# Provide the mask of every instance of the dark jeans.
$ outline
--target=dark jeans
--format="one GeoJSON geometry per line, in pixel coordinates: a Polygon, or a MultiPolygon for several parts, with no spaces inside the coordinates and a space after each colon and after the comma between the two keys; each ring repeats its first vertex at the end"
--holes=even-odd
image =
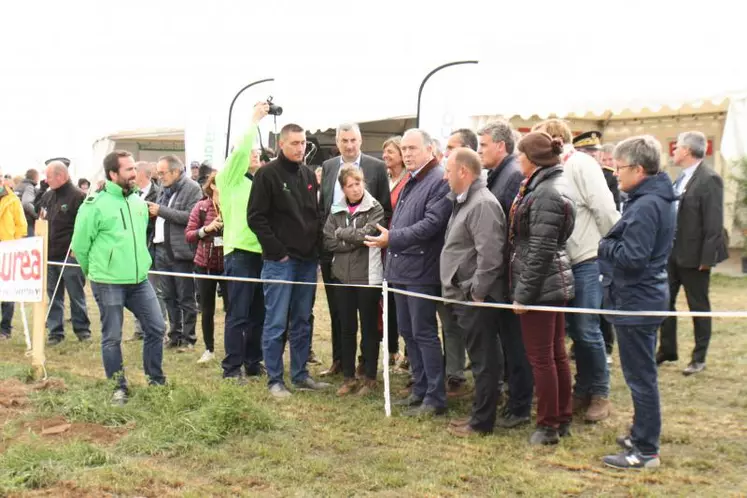
{"type": "Polygon", "coordinates": [[[7,336],[11,336],[12,327],[12,323],[14,312],[14,302],[2,302],[0,305],[2,320],[0,324],[0,333],[1,333],[7,336]]]}
{"type": "Polygon", "coordinates": [[[530,416],[531,412],[534,385],[532,369],[527,357],[522,336],[521,324],[518,316],[512,310],[502,309],[498,313],[499,333],[504,353],[509,392],[509,398],[507,402],[507,408],[513,415],[521,417],[530,416]]]}
{"type": "MultiPolygon", "coordinates": [[[[566,316],[567,324],[567,334],[573,341],[577,369],[574,390],[574,395],[581,398],[587,398],[593,395],[608,397],[609,393],[609,371],[606,361],[605,346],[600,325],[600,316],[596,314],[588,314],[570,313],[566,316]]],[[[598,263],[595,259],[574,266],[573,271],[575,287],[575,297],[570,301],[569,306],[580,308],[601,309],[602,293],[598,263]]]]}
{"type": "MultiPolygon", "coordinates": [[[[680,267],[670,260],[668,267],[670,292],[670,309],[674,312],[677,297],[681,286],[684,286],[689,309],[694,312],[707,312],[711,311],[709,296],[710,271],[701,271],[697,269],[680,267]]],[[[712,330],[712,319],[708,317],[694,317],[693,322],[695,341],[695,345],[692,355],[692,362],[705,363],[712,330]]],[[[678,357],[677,346],[677,317],[667,317],[661,326],[661,336],[660,353],[665,356],[674,358],[678,357]]]]}
{"type": "MultiPolygon", "coordinates": [[[[156,292],[158,304],[165,324],[168,319],[168,314],[162,297],[159,292],[158,287],[158,276],[149,273],[148,278],[149,281],[155,290],[156,292]]],[[[138,339],[143,339],[143,332],[142,327],[139,321],[135,317],[135,328],[134,337],[138,339]]]]}
{"type": "MultiPolygon", "coordinates": [[[[338,300],[336,295],[340,288],[335,286],[325,285],[325,289],[330,317],[333,361],[342,362],[342,325],[339,308],[338,300]]],[[[329,262],[322,260],[320,264],[324,284],[333,283],[339,283],[341,282],[332,276],[331,261],[329,262]]]]}
{"type": "Polygon", "coordinates": [[[475,391],[473,400],[470,424],[474,429],[480,432],[492,432],[495,424],[497,408],[500,395],[498,388],[500,377],[503,371],[502,350],[496,327],[499,322],[499,310],[491,308],[473,307],[461,305],[446,305],[452,314],[455,327],[463,338],[468,353],[475,382],[475,391]]]}
{"type": "Polygon", "coordinates": [[[399,334],[396,307],[396,303],[393,293],[388,293],[388,352],[391,354],[395,354],[399,352],[399,334]]]}
{"type": "MultiPolygon", "coordinates": [[[[446,408],[446,401],[443,354],[438,331],[436,301],[403,295],[395,293],[399,330],[406,344],[413,379],[412,394],[417,397],[423,399],[423,403],[438,408],[446,408]]],[[[440,296],[440,286],[422,286],[396,285],[395,288],[434,296],[440,296]]]]}
{"type": "Polygon", "coordinates": [[[622,370],[627,384],[631,391],[634,408],[634,416],[631,434],[632,442],[643,455],[658,454],[661,429],[661,415],[655,355],[657,336],[657,326],[616,326],[618,343],[618,347],[622,370]]]}
{"type": "MultiPolygon", "coordinates": [[[[571,375],[565,344],[565,322],[563,313],[530,311],[520,315],[522,335],[528,358],[532,367],[537,396],[537,425],[557,429],[561,423],[570,423],[572,415],[571,375]]],[[[561,303],[539,303],[545,305],[563,306],[561,303]]]]}
{"type": "MultiPolygon", "coordinates": [[[[197,279],[199,303],[201,314],[201,324],[204,342],[207,351],[214,352],[214,331],[215,327],[214,320],[215,315],[216,295],[218,280],[214,280],[206,278],[197,279]]],[[[203,275],[222,275],[222,273],[214,270],[209,270],[203,267],[195,266],[195,273],[203,275]]],[[[225,293],[222,297],[225,309],[227,305],[227,299],[225,293]]]]}
{"type": "MultiPolygon", "coordinates": [[[[166,306],[170,324],[169,337],[170,343],[175,345],[190,344],[196,344],[196,333],[197,305],[195,295],[195,285],[193,277],[179,277],[163,275],[158,275],[159,286],[163,300],[166,306]]],[[[158,244],[156,248],[156,267],[158,271],[182,273],[192,273],[194,265],[192,261],[174,261],[170,259],[163,244],[158,244]]]]}
{"type": "MultiPolygon", "coordinates": [[[[80,340],[91,337],[90,322],[87,312],[87,307],[85,293],[85,277],[80,267],[63,267],[49,264],[47,278],[47,291],[50,301],[50,308],[46,324],[50,339],[57,338],[64,339],[64,296],[66,291],[70,300],[73,331],[80,340]],[[56,292],[54,291],[61,273],[62,275],[59,285],[56,292]]],[[[78,264],[74,258],[68,257],[67,263],[78,264]]]]}
{"type": "MultiPolygon", "coordinates": [[[[222,363],[224,377],[241,376],[242,365],[247,375],[257,375],[261,372],[262,350],[262,330],[265,319],[265,306],[262,283],[227,281],[224,294],[227,295],[227,303],[224,334],[224,347],[226,355],[222,363]]],[[[223,258],[226,277],[261,278],[263,266],[261,254],[235,249],[223,258]]]]}
{"type": "Polygon", "coordinates": [[[380,289],[366,288],[350,288],[338,287],[338,306],[342,327],[342,366],[344,377],[350,379],[355,378],[355,363],[358,346],[357,336],[358,328],[358,314],[360,314],[361,332],[361,342],[363,353],[363,360],[365,371],[365,376],[369,379],[376,380],[379,352],[378,316],[378,306],[381,295],[380,289]]]}
{"type": "Polygon", "coordinates": [[[124,307],[136,316],[143,326],[144,338],[142,362],[145,374],[150,384],[164,384],[166,380],[162,371],[163,341],[165,326],[156,298],[156,294],[149,281],[146,280],[138,284],[128,284],[122,285],[91,282],[92,290],[100,311],[102,330],[102,357],[107,379],[116,378],[119,388],[127,390],[127,382],[125,377],[121,350],[123,315],[124,307]]]}
{"type": "Polygon", "coordinates": [[[608,355],[611,355],[613,351],[615,339],[615,333],[613,325],[605,318],[605,316],[600,315],[600,326],[602,333],[605,345],[605,350],[608,355]]]}
{"type": "MultiPolygon", "coordinates": [[[[283,383],[284,368],[283,363],[283,334],[290,319],[289,335],[291,364],[291,375],[293,383],[303,382],[309,375],[306,365],[310,348],[310,318],[314,296],[314,285],[274,283],[264,283],[265,319],[262,341],[265,364],[268,376],[268,385],[283,383]]],[[[278,280],[315,283],[317,275],[317,261],[303,261],[291,258],[284,262],[264,260],[261,277],[264,280],[278,280]]]]}

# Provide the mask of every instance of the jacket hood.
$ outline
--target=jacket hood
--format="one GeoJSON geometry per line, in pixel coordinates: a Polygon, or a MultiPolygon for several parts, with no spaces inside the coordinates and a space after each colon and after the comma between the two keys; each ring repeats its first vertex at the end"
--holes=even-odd
{"type": "MultiPolygon", "coordinates": [[[[360,204],[356,212],[364,212],[368,211],[372,209],[374,205],[374,200],[372,195],[366,190],[364,190],[364,194],[360,204]]],[[[348,210],[348,206],[345,195],[336,203],[332,206],[330,210],[331,214],[336,214],[348,210]]]]}
{"type": "Polygon", "coordinates": [[[538,184],[542,182],[546,179],[559,174],[562,174],[563,168],[560,164],[553,166],[540,168],[531,176],[527,186],[527,190],[534,190],[538,184]]]}
{"type": "Polygon", "coordinates": [[[632,191],[628,193],[630,200],[646,195],[655,195],[660,197],[666,201],[671,202],[676,201],[676,196],[674,191],[672,182],[668,174],[664,172],[662,172],[644,179],[641,183],[636,186],[632,191]]]}

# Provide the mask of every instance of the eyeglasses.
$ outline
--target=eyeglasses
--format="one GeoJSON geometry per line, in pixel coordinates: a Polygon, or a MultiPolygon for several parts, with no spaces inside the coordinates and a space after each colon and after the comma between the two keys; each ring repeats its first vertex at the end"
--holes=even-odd
{"type": "Polygon", "coordinates": [[[616,166],[615,169],[618,174],[621,169],[629,168],[633,168],[639,166],[636,164],[632,164],[630,165],[616,166]]]}

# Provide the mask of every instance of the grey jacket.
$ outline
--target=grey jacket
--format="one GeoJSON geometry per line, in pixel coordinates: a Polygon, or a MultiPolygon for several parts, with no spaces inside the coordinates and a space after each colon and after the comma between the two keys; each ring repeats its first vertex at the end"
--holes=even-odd
{"type": "Polygon", "coordinates": [[[184,174],[170,188],[163,188],[159,194],[159,216],[165,220],[164,233],[165,240],[164,244],[170,259],[178,261],[193,261],[197,246],[186,243],[185,231],[190,214],[196,203],[202,199],[203,193],[199,185],[184,174]],[[169,195],[169,190],[173,192],[174,200],[169,207],[165,196],[169,195]]]}
{"type": "Polygon", "coordinates": [[[38,214],[35,209],[34,205],[35,199],[36,201],[37,187],[28,179],[23,179],[16,190],[17,195],[21,201],[26,219],[30,227],[33,227],[34,221],[38,218],[38,214]]]}
{"type": "Polygon", "coordinates": [[[505,297],[505,255],[507,233],[506,218],[498,201],[481,178],[472,183],[464,199],[460,199],[452,192],[447,195],[455,204],[447,226],[444,246],[440,258],[440,276],[444,298],[460,300],[484,300],[487,296],[500,303],[505,297]]]}
{"type": "Polygon", "coordinates": [[[378,285],[382,283],[383,275],[383,262],[380,248],[369,248],[364,245],[365,236],[379,234],[375,224],[383,225],[385,218],[385,212],[379,202],[366,190],[363,199],[354,214],[350,215],[345,198],[339,203],[331,206],[330,214],[324,227],[324,250],[333,254],[332,265],[332,274],[343,283],[350,284],[378,285]]]}

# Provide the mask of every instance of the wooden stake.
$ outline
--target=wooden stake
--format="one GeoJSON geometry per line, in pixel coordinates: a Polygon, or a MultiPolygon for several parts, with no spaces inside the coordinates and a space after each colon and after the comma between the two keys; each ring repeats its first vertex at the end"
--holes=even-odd
{"type": "Polygon", "coordinates": [[[42,378],[44,374],[45,353],[46,319],[49,301],[48,296],[46,291],[48,270],[47,268],[48,260],[48,222],[45,220],[36,220],[35,225],[35,236],[42,237],[43,241],[43,249],[41,270],[42,290],[42,298],[41,302],[33,303],[32,328],[32,364],[34,371],[34,375],[37,380],[42,378]]]}

